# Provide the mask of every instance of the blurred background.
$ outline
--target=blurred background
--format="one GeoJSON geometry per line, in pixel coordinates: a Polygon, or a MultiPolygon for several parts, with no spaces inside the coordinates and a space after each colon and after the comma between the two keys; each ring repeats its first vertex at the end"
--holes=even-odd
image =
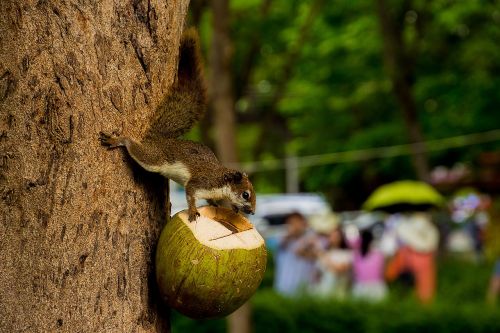
{"type": "MultiPolygon", "coordinates": [[[[237,320],[238,327],[229,320],[193,321],[175,313],[172,327],[179,332],[374,332],[500,332],[499,310],[495,305],[500,287],[500,97],[500,0],[378,0],[374,1],[274,0],[191,0],[189,24],[198,27],[202,42],[211,105],[205,119],[188,137],[210,145],[224,164],[247,171],[258,194],[257,213],[252,221],[265,237],[270,253],[265,281],[237,320]],[[367,269],[380,287],[363,284],[367,269]],[[304,273],[292,283],[279,275],[304,273]],[[403,180],[414,180],[403,186],[382,187],[403,180]],[[375,289],[383,291],[372,297],[375,289]]],[[[177,188],[172,195],[173,211],[183,209],[182,189],[177,188]]]]}

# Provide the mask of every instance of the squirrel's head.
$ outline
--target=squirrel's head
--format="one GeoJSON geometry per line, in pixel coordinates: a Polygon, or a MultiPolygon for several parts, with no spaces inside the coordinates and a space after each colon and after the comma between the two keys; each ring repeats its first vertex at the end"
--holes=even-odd
{"type": "Polygon", "coordinates": [[[239,171],[229,170],[224,176],[225,183],[229,185],[231,190],[230,196],[230,200],[234,210],[240,210],[248,214],[255,214],[256,198],[252,184],[249,179],[247,174],[239,171]]]}

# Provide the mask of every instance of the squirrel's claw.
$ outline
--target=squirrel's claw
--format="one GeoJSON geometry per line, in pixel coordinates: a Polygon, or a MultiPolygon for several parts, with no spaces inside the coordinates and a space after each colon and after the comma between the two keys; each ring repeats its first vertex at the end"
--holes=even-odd
{"type": "Polygon", "coordinates": [[[105,133],[101,131],[100,133],[99,131],[99,141],[100,141],[102,145],[104,145],[108,146],[109,144],[109,140],[112,138],[111,135],[105,133]]]}
{"type": "Polygon", "coordinates": [[[99,133],[99,141],[101,141],[105,140],[111,136],[101,131],[99,133]]]}
{"type": "Polygon", "coordinates": [[[101,145],[106,146],[110,149],[115,148],[119,146],[123,145],[120,139],[112,136],[103,132],[100,132],[99,135],[99,140],[101,143],[101,145]]]}
{"type": "Polygon", "coordinates": [[[198,217],[200,216],[200,213],[197,211],[193,212],[189,212],[189,215],[188,219],[190,222],[194,222],[197,218],[198,217]]]}

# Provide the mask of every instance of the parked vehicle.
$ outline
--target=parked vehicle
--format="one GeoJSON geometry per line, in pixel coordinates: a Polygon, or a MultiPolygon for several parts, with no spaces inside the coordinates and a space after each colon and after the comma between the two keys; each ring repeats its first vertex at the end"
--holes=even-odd
{"type": "Polygon", "coordinates": [[[302,214],[307,217],[318,214],[328,214],[331,210],[330,206],[322,195],[314,193],[302,193],[298,194],[263,194],[257,196],[257,207],[256,214],[250,217],[251,221],[263,236],[269,249],[273,250],[278,246],[279,239],[286,233],[285,218],[289,213],[297,212],[302,214]]]}

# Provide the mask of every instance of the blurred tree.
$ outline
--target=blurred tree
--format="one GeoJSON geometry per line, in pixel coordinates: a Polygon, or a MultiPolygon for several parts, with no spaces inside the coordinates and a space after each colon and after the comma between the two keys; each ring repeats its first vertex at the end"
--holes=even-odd
{"type": "Polygon", "coordinates": [[[307,15],[303,23],[299,26],[296,40],[293,40],[289,49],[283,56],[284,57],[282,67],[278,69],[279,75],[278,79],[275,84],[273,93],[263,115],[259,120],[261,128],[260,135],[254,148],[254,156],[260,156],[268,142],[270,133],[278,131],[282,142],[288,142],[290,136],[286,120],[278,111],[277,108],[284,96],[288,85],[292,78],[302,51],[302,47],[307,39],[312,26],[313,21],[317,18],[318,13],[321,8],[323,0],[316,0],[311,3],[307,11],[307,15]]]}
{"type": "MultiPolygon", "coordinates": [[[[416,80],[414,71],[415,67],[416,48],[412,45],[408,46],[403,37],[405,17],[411,7],[411,1],[405,1],[387,6],[385,0],[376,0],[377,13],[380,24],[384,49],[384,59],[392,85],[392,89],[403,113],[409,139],[412,144],[412,155],[413,163],[418,179],[425,181],[430,181],[429,169],[429,165],[425,148],[423,143],[424,139],[418,117],[418,113],[413,91],[413,84],[416,80]]],[[[419,41],[411,41],[416,44],[419,41]]]]}
{"type": "MultiPolygon", "coordinates": [[[[490,130],[498,127],[500,115],[495,111],[500,102],[500,46],[495,41],[500,40],[500,12],[497,0],[468,0],[452,2],[446,0],[424,1],[387,0],[378,4],[336,0],[333,5],[323,6],[311,16],[316,1],[276,0],[269,4],[266,0],[232,0],[229,27],[234,53],[232,64],[233,79],[232,83],[238,127],[237,137],[239,158],[243,161],[283,158],[290,152],[300,156],[404,144],[453,136],[490,130]],[[384,14],[392,27],[387,35],[381,27],[381,4],[391,8],[384,14]],[[388,54],[388,41],[395,41],[393,52],[388,54]],[[392,53],[394,59],[391,63],[388,58],[392,53]]],[[[370,191],[381,183],[401,178],[426,178],[427,169],[434,165],[450,166],[459,161],[473,161],[483,149],[499,149],[498,142],[480,145],[437,151],[428,146],[427,158],[420,153],[421,161],[417,163],[407,156],[375,159],[363,163],[355,162],[311,167],[302,170],[302,190],[326,192],[338,208],[358,208],[370,191]]],[[[285,184],[282,170],[255,173],[254,178],[259,191],[283,191],[285,184]]]]}
{"type": "Polygon", "coordinates": [[[233,85],[231,68],[231,64],[233,49],[229,32],[229,0],[211,0],[212,24],[212,42],[210,56],[210,101],[213,112],[213,121],[215,132],[215,144],[218,156],[222,163],[238,163],[236,144],[233,85]]]}
{"type": "MultiPolygon", "coordinates": [[[[215,144],[217,155],[221,162],[226,164],[239,162],[236,138],[236,118],[234,110],[235,98],[234,99],[233,77],[231,69],[231,65],[233,54],[233,47],[229,29],[230,15],[229,0],[211,0],[212,28],[210,62],[210,106],[212,110],[213,123],[215,132],[215,144]]],[[[250,333],[251,329],[251,308],[248,301],[228,317],[228,333],[250,333]]]]}

